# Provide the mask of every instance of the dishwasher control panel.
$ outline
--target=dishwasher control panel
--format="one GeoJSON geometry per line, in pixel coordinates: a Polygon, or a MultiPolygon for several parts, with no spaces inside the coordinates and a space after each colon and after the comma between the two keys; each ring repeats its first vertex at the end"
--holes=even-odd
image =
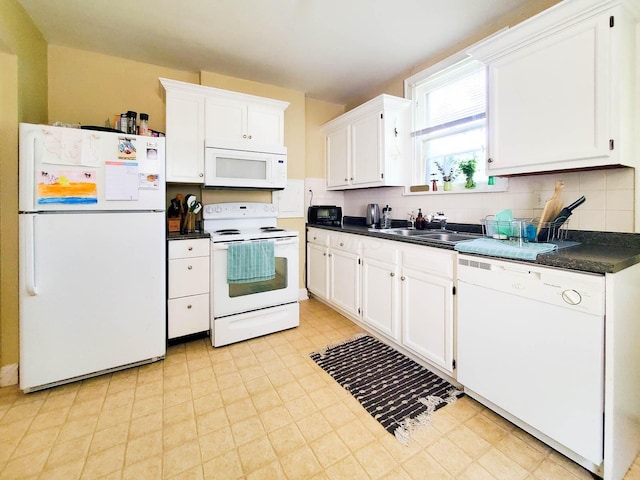
{"type": "MultiPolygon", "coordinates": [[[[596,315],[603,315],[605,306],[605,279],[603,275],[573,272],[523,263],[513,262],[462,255],[458,255],[457,276],[459,282],[463,282],[555,305],[577,310],[596,315]]],[[[498,305],[493,307],[500,309],[498,305]]]]}

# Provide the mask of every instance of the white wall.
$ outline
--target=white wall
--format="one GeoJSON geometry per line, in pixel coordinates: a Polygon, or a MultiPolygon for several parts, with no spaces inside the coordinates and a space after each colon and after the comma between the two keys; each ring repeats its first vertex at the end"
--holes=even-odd
{"type": "Polygon", "coordinates": [[[506,208],[512,209],[515,217],[522,218],[534,218],[540,216],[545,203],[552,195],[556,180],[564,180],[563,199],[566,206],[584,194],[586,202],[575,210],[568,227],[574,230],[588,230],[626,232],[634,232],[634,168],[613,169],[519,177],[510,178],[508,191],[495,193],[429,194],[417,196],[404,196],[402,187],[376,188],[344,191],[344,203],[340,203],[340,195],[333,192],[329,194],[318,191],[319,185],[314,180],[314,203],[318,204],[317,199],[331,197],[335,204],[343,206],[343,215],[364,216],[366,204],[377,203],[382,207],[388,203],[393,209],[393,218],[407,219],[410,211],[417,212],[419,206],[425,214],[443,211],[452,223],[480,223],[482,218],[506,208]]]}

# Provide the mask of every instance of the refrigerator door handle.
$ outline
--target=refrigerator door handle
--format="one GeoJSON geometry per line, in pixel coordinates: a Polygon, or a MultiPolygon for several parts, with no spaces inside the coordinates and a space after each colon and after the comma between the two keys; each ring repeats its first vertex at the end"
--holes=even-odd
{"type": "Polygon", "coordinates": [[[35,259],[35,223],[36,219],[35,215],[28,215],[25,225],[26,229],[24,238],[26,243],[24,251],[25,251],[25,286],[29,295],[34,296],[38,295],[36,284],[35,259]]]}

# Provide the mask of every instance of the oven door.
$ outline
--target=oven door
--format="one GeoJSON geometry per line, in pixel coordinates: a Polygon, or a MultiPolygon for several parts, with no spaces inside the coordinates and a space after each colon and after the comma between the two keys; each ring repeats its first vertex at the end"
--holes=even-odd
{"type": "Polygon", "coordinates": [[[214,318],[226,316],[294,302],[298,301],[299,275],[299,254],[298,247],[299,241],[297,237],[284,237],[271,239],[274,243],[275,265],[276,274],[274,279],[270,280],[231,284],[227,283],[227,242],[212,243],[211,273],[212,285],[212,309],[214,318]]]}

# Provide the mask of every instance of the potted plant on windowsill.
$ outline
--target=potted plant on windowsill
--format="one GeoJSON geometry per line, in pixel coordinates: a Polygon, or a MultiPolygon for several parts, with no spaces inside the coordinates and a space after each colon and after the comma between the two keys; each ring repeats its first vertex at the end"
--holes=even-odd
{"type": "Polygon", "coordinates": [[[453,180],[457,177],[458,171],[457,169],[458,165],[456,160],[452,157],[447,157],[441,165],[438,161],[434,162],[434,163],[441,175],[444,183],[443,188],[446,191],[452,190],[452,184],[453,180]]]}
{"type": "Polygon", "coordinates": [[[473,176],[476,170],[477,161],[475,157],[474,158],[460,162],[459,167],[462,172],[466,178],[465,189],[472,189],[476,187],[476,183],[473,179],[473,176]]]}

